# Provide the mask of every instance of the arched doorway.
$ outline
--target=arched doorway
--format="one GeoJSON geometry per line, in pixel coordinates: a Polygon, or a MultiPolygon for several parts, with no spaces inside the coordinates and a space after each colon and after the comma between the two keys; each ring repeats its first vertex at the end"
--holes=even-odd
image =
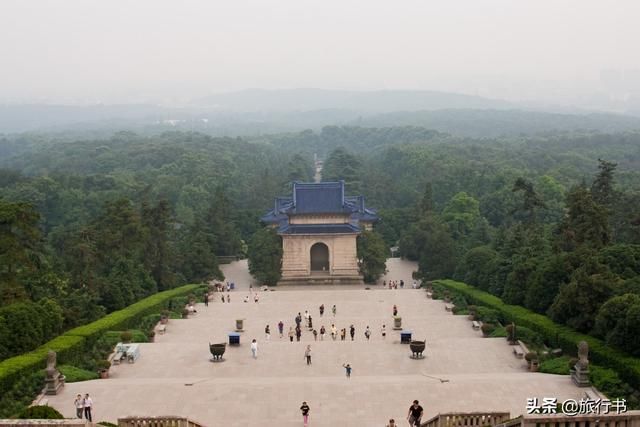
{"type": "Polygon", "coordinates": [[[318,242],[313,245],[310,250],[311,268],[311,272],[325,272],[329,273],[329,250],[326,244],[318,242]]]}

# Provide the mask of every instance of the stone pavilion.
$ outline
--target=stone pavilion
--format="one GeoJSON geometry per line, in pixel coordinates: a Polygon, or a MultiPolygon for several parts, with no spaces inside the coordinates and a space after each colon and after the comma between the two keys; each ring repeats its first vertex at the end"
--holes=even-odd
{"type": "Polygon", "coordinates": [[[374,210],[366,208],[363,196],[345,196],[345,181],[338,182],[292,183],[292,196],[275,198],[273,209],[261,218],[264,223],[277,229],[283,243],[282,277],[279,284],[363,284],[362,276],[359,272],[355,238],[364,230],[370,230],[378,218],[374,210]]]}

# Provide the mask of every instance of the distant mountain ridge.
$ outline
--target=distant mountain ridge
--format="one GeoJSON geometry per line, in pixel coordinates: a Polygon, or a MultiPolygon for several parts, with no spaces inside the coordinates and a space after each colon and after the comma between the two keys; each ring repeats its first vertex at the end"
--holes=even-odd
{"type": "Polygon", "coordinates": [[[504,109],[517,108],[507,101],[490,99],[477,96],[435,91],[411,90],[342,91],[338,90],[310,89],[301,88],[278,90],[250,89],[233,92],[215,94],[194,100],[193,105],[240,112],[269,111],[308,111],[334,109],[360,111],[370,113],[379,113],[397,111],[436,110],[441,109],[504,109]]]}

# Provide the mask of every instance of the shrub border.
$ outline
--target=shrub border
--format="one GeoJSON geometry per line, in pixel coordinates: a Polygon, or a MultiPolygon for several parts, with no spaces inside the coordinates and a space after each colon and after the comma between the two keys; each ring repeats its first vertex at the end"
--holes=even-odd
{"type": "Polygon", "coordinates": [[[461,282],[447,279],[433,281],[451,290],[460,293],[470,300],[472,304],[485,306],[499,311],[506,321],[510,321],[528,328],[542,335],[545,340],[554,346],[562,348],[566,354],[576,354],[577,346],[580,341],[586,341],[589,346],[590,358],[599,365],[613,369],[627,382],[636,389],[640,388],[640,360],[620,351],[607,346],[604,342],[591,336],[580,333],[568,327],[556,323],[547,317],[519,306],[505,304],[500,298],[461,282]]]}
{"type": "Polygon", "coordinates": [[[53,350],[57,352],[57,362],[70,364],[79,359],[87,348],[103,333],[109,330],[126,328],[133,324],[139,319],[163,308],[169,300],[195,292],[201,285],[191,284],[155,294],[137,302],[121,310],[113,312],[89,324],[72,329],[40,346],[36,349],[21,355],[12,357],[0,362],[0,394],[4,394],[9,391],[17,379],[32,372],[45,368],[48,350],[53,350]]]}

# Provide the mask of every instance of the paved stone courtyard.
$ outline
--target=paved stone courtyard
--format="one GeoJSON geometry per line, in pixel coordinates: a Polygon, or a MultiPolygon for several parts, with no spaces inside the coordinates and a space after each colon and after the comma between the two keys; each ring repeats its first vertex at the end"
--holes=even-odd
{"type": "MultiPolygon", "coordinates": [[[[465,316],[455,316],[445,311],[442,302],[427,299],[424,290],[401,289],[316,287],[310,288],[279,288],[271,292],[259,292],[260,302],[242,303],[243,297],[248,294],[248,277],[244,271],[246,263],[225,266],[225,272],[240,288],[231,292],[232,302],[222,304],[218,298],[206,308],[200,304],[196,315],[184,320],[170,320],[165,335],[156,335],[156,343],[141,344],[141,356],[135,364],[123,364],[110,368],[111,379],[68,384],[62,394],[50,398],[48,403],[70,418],[74,415],[73,400],[76,393],[90,393],[95,403],[93,419],[113,421],[122,416],[139,415],[185,415],[207,426],[301,426],[302,422],[299,407],[305,399],[311,408],[310,426],[381,426],[392,417],[404,425],[407,408],[413,399],[419,399],[425,408],[425,420],[442,411],[510,411],[513,416],[524,413],[527,397],[581,398],[583,394],[568,377],[526,372],[526,362],[516,359],[504,338],[486,339],[473,329],[465,316]],[[294,316],[309,309],[316,329],[324,324],[328,331],[326,340],[314,342],[312,334],[304,330],[301,342],[290,343],[287,337],[279,338],[276,325],[280,319],[285,323],[285,332],[294,324],[294,316]],[[392,308],[396,303],[405,328],[413,331],[414,338],[427,340],[426,358],[411,360],[408,346],[399,344],[399,333],[392,330],[392,308]],[[236,318],[246,319],[240,347],[228,347],[222,363],[211,363],[208,343],[223,342],[234,328],[236,318]],[[338,329],[354,324],[356,329],[355,341],[332,341],[328,333],[333,322],[338,329]],[[259,342],[258,359],[252,359],[249,346],[253,337],[259,342]],[[304,359],[304,348],[311,343],[313,365],[307,366],[304,359]],[[353,365],[352,379],[346,379],[342,363],[353,365]],[[264,326],[271,325],[271,341],[265,342],[264,326]],[[373,331],[368,343],[363,332],[368,324],[373,331]],[[319,317],[318,308],[323,302],[326,308],[324,318],[319,317]],[[379,332],[383,323],[388,329],[385,341],[379,332]],[[331,314],[332,304],[338,305],[335,319],[331,314]]],[[[390,259],[388,277],[410,283],[413,264],[390,259]]]]}

